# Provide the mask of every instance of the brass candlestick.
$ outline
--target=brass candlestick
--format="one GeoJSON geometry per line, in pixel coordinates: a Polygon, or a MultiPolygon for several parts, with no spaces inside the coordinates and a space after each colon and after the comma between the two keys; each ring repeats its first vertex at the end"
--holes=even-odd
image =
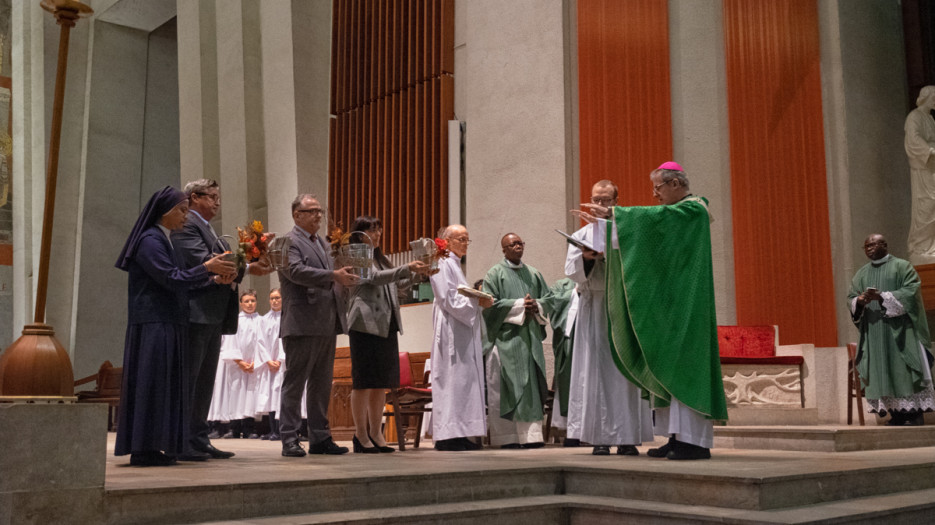
{"type": "Polygon", "coordinates": [[[41,7],[54,15],[58,24],[61,28],[55,84],[47,174],[34,323],[25,326],[21,335],[0,357],[0,396],[72,396],[74,391],[74,377],[69,355],[54,336],[54,328],[45,323],[45,312],[59,154],[70,29],[78,18],[89,16],[94,10],[77,0],[42,0],[41,7]]]}

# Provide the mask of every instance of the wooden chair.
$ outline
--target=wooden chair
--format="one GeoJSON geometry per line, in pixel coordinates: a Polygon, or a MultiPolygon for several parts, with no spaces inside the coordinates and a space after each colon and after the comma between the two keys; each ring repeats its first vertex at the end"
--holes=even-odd
{"type": "Polygon", "coordinates": [[[97,380],[93,390],[79,391],[75,393],[79,403],[108,403],[108,431],[116,430],[122,382],[122,368],[113,366],[110,361],[105,361],[101,366],[98,373],[76,380],[73,385],[76,387],[97,380]]]}
{"type": "Polygon", "coordinates": [[[856,400],[858,418],[860,427],[865,425],[863,405],[863,390],[859,374],[856,364],[857,343],[847,343],[848,355],[847,386],[847,402],[848,406],[847,411],[847,424],[851,425],[853,421],[854,398],[856,400]]]}
{"type": "Polygon", "coordinates": [[[416,415],[417,421],[415,426],[417,430],[414,442],[414,448],[418,448],[420,442],[422,421],[425,413],[431,411],[431,407],[426,407],[432,400],[431,388],[419,388],[414,386],[412,378],[412,369],[408,352],[399,353],[400,381],[399,388],[387,391],[387,403],[393,405],[393,412],[385,412],[384,416],[393,418],[396,429],[397,441],[400,451],[404,451],[409,417],[416,415]]]}
{"type": "Polygon", "coordinates": [[[547,398],[544,402],[543,412],[546,417],[544,432],[544,442],[549,444],[550,438],[555,398],[555,389],[550,389],[547,394],[547,398]]]}

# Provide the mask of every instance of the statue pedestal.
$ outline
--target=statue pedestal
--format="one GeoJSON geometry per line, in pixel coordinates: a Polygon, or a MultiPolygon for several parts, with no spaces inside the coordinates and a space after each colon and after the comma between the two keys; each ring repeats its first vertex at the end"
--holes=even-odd
{"type": "Polygon", "coordinates": [[[927,311],[935,310],[935,264],[925,264],[921,265],[916,265],[915,268],[920,277],[923,302],[927,311]]]}
{"type": "Polygon", "coordinates": [[[12,398],[0,398],[0,482],[0,524],[29,523],[100,523],[104,521],[103,501],[106,459],[107,423],[107,406],[103,404],[75,404],[51,403],[47,401],[25,402],[12,398]]]}

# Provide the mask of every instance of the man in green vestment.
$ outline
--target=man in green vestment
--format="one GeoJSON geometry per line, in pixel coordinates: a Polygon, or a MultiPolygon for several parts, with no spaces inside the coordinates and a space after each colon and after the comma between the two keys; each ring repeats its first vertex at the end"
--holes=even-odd
{"type": "Polygon", "coordinates": [[[910,263],[889,254],[885,238],[879,234],[872,234],[865,240],[864,250],[870,262],[858,270],[853,279],[848,296],[848,304],[854,321],[860,332],[856,361],[869,410],[882,416],[890,413],[891,417],[886,425],[923,425],[923,412],[935,410],[935,394],[932,387],[930,334],[922,301],[919,275],[910,263]]]}
{"type": "Polygon", "coordinates": [[[494,296],[494,305],[483,312],[486,328],[485,348],[488,390],[488,424],[491,446],[505,448],[536,448],[544,445],[542,432],[543,406],[548,390],[545,375],[545,364],[542,341],[545,337],[545,317],[552,308],[542,300],[549,295],[549,288],[541,274],[535,269],[521,262],[525,244],[517,234],[509,233],[500,240],[505,259],[489,270],[484,278],[483,291],[494,296]]]}
{"type": "MultiPolygon", "coordinates": [[[[654,194],[661,206],[613,207],[607,242],[607,310],[612,356],[621,373],[651,398],[655,414],[654,434],[671,437],[665,446],[648,451],[647,455],[677,460],[710,458],[710,449],[713,444],[713,421],[728,419],[718,352],[710,239],[710,217],[705,200],[691,195],[687,175],[676,162],[666,162],[650,174],[654,194]]],[[[593,204],[587,206],[598,214],[606,209],[593,204]]]]}
{"type": "Polygon", "coordinates": [[[549,318],[553,333],[554,378],[553,387],[555,391],[552,415],[552,426],[556,428],[565,429],[567,425],[568,403],[568,396],[571,380],[571,358],[573,350],[574,331],[578,302],[578,294],[575,281],[568,278],[563,278],[552,285],[550,289],[551,303],[551,311],[549,318]]]}

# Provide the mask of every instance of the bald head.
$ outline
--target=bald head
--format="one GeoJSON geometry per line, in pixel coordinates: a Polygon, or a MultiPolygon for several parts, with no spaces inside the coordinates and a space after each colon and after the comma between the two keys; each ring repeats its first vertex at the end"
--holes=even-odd
{"type": "Polygon", "coordinates": [[[877,260],[885,257],[888,253],[888,248],[886,240],[882,234],[872,234],[866,238],[864,244],[864,251],[867,257],[872,260],[877,260]]]}
{"type": "Polygon", "coordinates": [[[515,265],[521,264],[520,263],[524,253],[524,248],[525,244],[519,236],[514,233],[507,233],[501,240],[501,247],[506,259],[515,265]]]}
{"type": "Polygon", "coordinates": [[[448,225],[444,232],[443,237],[448,243],[449,250],[459,257],[463,257],[466,253],[468,246],[471,243],[467,229],[462,225],[458,224],[448,225]]]}

